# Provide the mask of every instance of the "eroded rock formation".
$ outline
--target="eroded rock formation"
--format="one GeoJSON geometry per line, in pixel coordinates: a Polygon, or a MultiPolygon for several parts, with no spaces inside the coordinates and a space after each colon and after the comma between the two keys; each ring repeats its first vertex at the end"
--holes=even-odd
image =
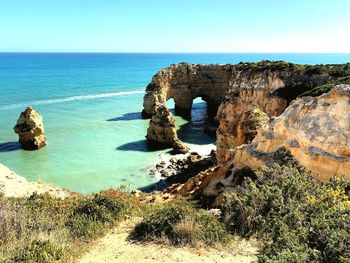
{"type": "Polygon", "coordinates": [[[186,153],[189,151],[188,147],[181,142],[178,137],[175,124],[175,119],[171,112],[165,106],[161,106],[157,108],[157,109],[155,114],[151,117],[149,128],[148,128],[146,137],[152,147],[172,147],[176,153],[186,153]]]}
{"type": "Polygon", "coordinates": [[[151,83],[146,87],[146,94],[144,97],[144,105],[143,113],[145,117],[149,117],[155,114],[157,108],[173,97],[176,110],[181,113],[188,113],[191,109],[193,100],[198,97],[202,97],[208,104],[208,108],[215,112],[226,96],[230,94],[230,97],[240,97],[244,102],[256,101],[263,111],[270,115],[277,115],[281,113],[286,106],[287,102],[293,99],[306,90],[311,87],[323,84],[333,77],[329,75],[318,72],[305,71],[304,66],[281,62],[261,62],[259,63],[247,63],[220,65],[198,65],[185,63],[175,64],[161,70],[153,76],[151,83]],[[287,88],[289,92],[284,92],[283,88],[287,88]],[[281,89],[280,92],[275,92],[281,89]]]}
{"type": "Polygon", "coordinates": [[[326,180],[333,176],[337,176],[344,175],[350,179],[350,119],[349,115],[350,109],[350,85],[338,85],[331,91],[318,97],[305,97],[296,99],[282,114],[264,127],[257,135],[250,145],[245,145],[234,150],[230,159],[234,162],[236,166],[243,166],[248,165],[252,168],[257,168],[267,163],[265,156],[272,156],[282,149],[286,149],[297,161],[301,166],[305,167],[316,175],[321,179],[326,180]]]}
{"type": "Polygon", "coordinates": [[[239,100],[235,99],[231,101],[224,102],[221,106],[220,112],[218,115],[220,125],[217,131],[217,159],[222,163],[229,160],[230,154],[229,156],[230,149],[234,149],[235,147],[246,143],[250,143],[255,137],[258,129],[269,121],[269,116],[261,110],[259,106],[253,105],[247,105],[239,100]]]}
{"type": "Polygon", "coordinates": [[[143,116],[149,117],[155,114],[157,108],[162,105],[171,98],[174,99],[176,113],[185,115],[188,114],[191,110],[193,100],[198,97],[202,97],[207,103],[208,111],[212,110],[215,114],[218,107],[230,90],[229,84],[231,75],[230,72],[231,65],[198,65],[183,63],[175,64],[158,72],[152,79],[151,83],[147,86],[143,106],[143,116]]]}
{"type": "Polygon", "coordinates": [[[305,70],[306,67],[282,62],[263,62],[259,63],[242,63],[234,65],[197,65],[184,63],[172,65],[158,72],[153,78],[146,90],[143,113],[145,117],[151,116],[156,113],[157,108],[165,104],[170,98],[174,99],[176,113],[187,114],[191,111],[192,103],[195,98],[200,97],[206,101],[209,114],[216,117],[220,124],[217,134],[218,144],[218,161],[223,163],[227,160],[226,152],[244,143],[249,143],[257,132],[258,128],[270,117],[275,117],[280,115],[288,105],[290,101],[306,90],[325,83],[334,78],[328,74],[316,71],[305,70]]]}
{"type": "Polygon", "coordinates": [[[38,150],[46,145],[46,140],[44,128],[43,124],[43,120],[39,113],[31,107],[27,107],[25,111],[21,113],[14,128],[15,133],[17,133],[19,137],[19,141],[25,150],[38,150]]]}
{"type": "Polygon", "coordinates": [[[166,198],[167,195],[196,196],[202,198],[212,206],[220,205],[226,193],[234,192],[236,186],[240,184],[245,176],[254,179],[255,175],[253,171],[264,166],[285,165],[293,167],[305,168],[321,180],[327,180],[333,176],[344,176],[350,180],[350,85],[338,85],[331,91],[318,97],[305,97],[294,100],[288,108],[279,116],[264,125],[250,144],[244,144],[227,152],[227,161],[200,173],[183,184],[177,184],[170,187],[163,193],[166,198]]]}
{"type": "Polygon", "coordinates": [[[183,113],[191,108],[193,98],[202,97],[213,105],[218,105],[218,100],[222,102],[218,108],[216,117],[219,122],[217,133],[217,155],[218,165],[201,172],[182,184],[174,184],[163,193],[166,199],[170,195],[195,195],[209,199],[215,204],[219,204],[225,192],[234,191],[238,178],[254,175],[250,172],[260,167],[278,164],[305,168],[321,179],[328,179],[332,176],[344,175],[350,179],[350,85],[338,85],[330,93],[322,94],[330,90],[329,86],[348,81],[342,77],[350,74],[348,65],[303,66],[280,62],[263,62],[259,63],[241,63],[237,65],[196,65],[184,64],[174,65],[157,73],[148,87],[144,100],[144,115],[151,115],[170,98],[174,98],[176,107],[183,113]],[[307,93],[322,95],[318,97],[300,97],[307,93]],[[215,86],[220,87],[217,96],[215,86]],[[215,98],[219,99],[214,103],[215,98]]]}

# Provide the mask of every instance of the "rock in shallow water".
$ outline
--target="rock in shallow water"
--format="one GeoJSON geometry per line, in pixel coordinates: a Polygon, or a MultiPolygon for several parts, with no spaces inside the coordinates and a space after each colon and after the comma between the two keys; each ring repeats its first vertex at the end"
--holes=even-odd
{"type": "Polygon", "coordinates": [[[172,147],[175,153],[186,153],[190,150],[186,145],[185,146],[179,138],[178,139],[175,123],[175,119],[171,112],[165,106],[160,106],[152,117],[150,121],[149,128],[148,128],[146,137],[150,144],[154,147],[172,147]]]}
{"type": "Polygon", "coordinates": [[[45,132],[43,124],[43,120],[39,113],[29,106],[25,111],[21,113],[14,128],[15,133],[19,135],[19,140],[24,150],[38,150],[46,145],[46,141],[45,132]]]}

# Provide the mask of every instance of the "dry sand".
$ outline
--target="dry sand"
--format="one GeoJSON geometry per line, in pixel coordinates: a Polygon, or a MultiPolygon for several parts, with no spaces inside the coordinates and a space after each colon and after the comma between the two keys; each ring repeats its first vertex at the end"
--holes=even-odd
{"type": "Polygon", "coordinates": [[[122,222],[120,226],[114,229],[104,237],[97,241],[94,244],[88,253],[87,253],[79,260],[76,262],[83,263],[100,263],[105,262],[112,263],[116,262],[127,263],[150,263],[163,262],[210,263],[246,263],[256,261],[257,248],[250,242],[243,240],[238,240],[236,245],[226,251],[222,251],[211,249],[196,249],[185,247],[175,247],[150,243],[144,244],[135,243],[128,240],[129,233],[135,224],[135,220],[122,222]]]}

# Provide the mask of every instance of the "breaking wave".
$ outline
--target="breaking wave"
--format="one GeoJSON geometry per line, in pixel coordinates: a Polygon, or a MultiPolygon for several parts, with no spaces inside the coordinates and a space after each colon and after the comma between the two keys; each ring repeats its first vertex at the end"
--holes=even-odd
{"type": "Polygon", "coordinates": [[[145,92],[140,90],[138,91],[126,91],[110,93],[106,93],[89,95],[84,95],[74,96],[63,98],[51,99],[34,101],[23,103],[19,103],[0,107],[1,110],[5,110],[20,107],[25,107],[29,105],[35,106],[38,105],[56,104],[61,103],[76,101],[86,100],[90,100],[104,98],[114,97],[128,95],[137,94],[141,94],[145,92]]]}

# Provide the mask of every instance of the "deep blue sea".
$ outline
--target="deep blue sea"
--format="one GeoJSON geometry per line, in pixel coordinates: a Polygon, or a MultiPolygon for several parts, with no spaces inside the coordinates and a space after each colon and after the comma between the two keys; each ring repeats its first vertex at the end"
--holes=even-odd
{"type": "MultiPolygon", "coordinates": [[[[178,62],[203,63],[237,63],[242,61],[281,60],[302,64],[341,63],[350,62],[350,54],[139,54],[31,53],[0,53],[0,162],[31,181],[40,181],[53,184],[82,193],[89,193],[112,187],[127,185],[131,188],[141,187],[155,182],[157,178],[149,176],[146,171],[158,155],[167,151],[147,151],[145,136],[149,120],[141,119],[143,91],[155,73],[162,68],[178,62]],[[23,151],[16,142],[18,138],[13,132],[13,128],[19,115],[28,105],[32,105],[43,116],[48,142],[46,147],[38,151],[23,151]]],[[[199,101],[194,106],[191,122],[177,116],[177,122],[181,137],[186,143],[195,144],[213,144],[213,140],[202,133],[203,128],[205,104],[199,101]]]]}

